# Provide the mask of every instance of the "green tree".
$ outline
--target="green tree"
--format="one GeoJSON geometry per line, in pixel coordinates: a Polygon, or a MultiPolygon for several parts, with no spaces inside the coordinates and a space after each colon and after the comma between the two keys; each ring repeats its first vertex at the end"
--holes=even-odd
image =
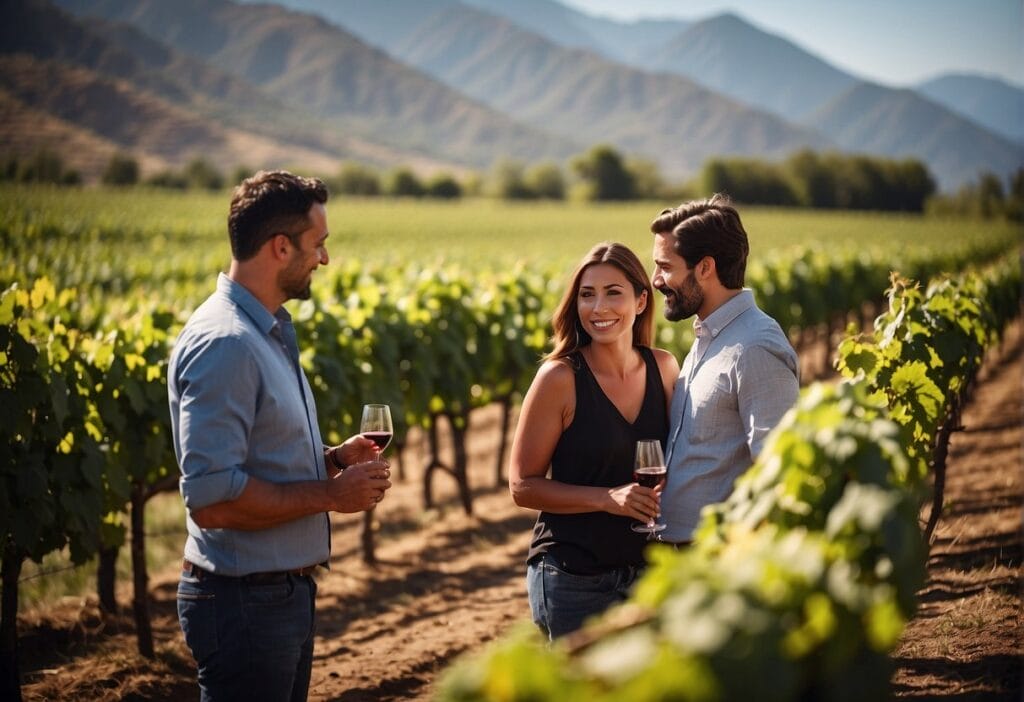
{"type": "Polygon", "coordinates": [[[221,173],[204,159],[200,157],[194,159],[187,164],[183,171],[183,176],[190,187],[202,188],[209,190],[218,190],[224,187],[224,179],[221,173]]]}
{"type": "Polygon", "coordinates": [[[252,168],[243,164],[239,164],[232,170],[228,181],[229,185],[237,185],[254,174],[256,171],[252,168]]]}
{"type": "Polygon", "coordinates": [[[1008,219],[1019,222],[1024,221],[1024,168],[1020,168],[1010,177],[1006,203],[1006,215],[1008,219]]]}
{"type": "Polygon", "coordinates": [[[632,199],[635,195],[635,185],[633,177],[626,167],[621,155],[612,147],[607,145],[598,145],[585,154],[575,158],[572,163],[573,171],[585,182],[587,199],[600,201],[632,199]]]}
{"type": "Polygon", "coordinates": [[[522,199],[533,199],[537,194],[527,185],[524,172],[526,168],[522,162],[502,159],[494,167],[491,175],[492,187],[494,194],[503,199],[509,200],[522,199]]]}
{"type": "Polygon", "coordinates": [[[635,196],[642,199],[663,199],[666,188],[664,180],[656,163],[648,159],[632,158],[627,161],[626,167],[632,178],[634,183],[635,196]]]}
{"type": "Polygon", "coordinates": [[[187,180],[183,174],[170,170],[164,170],[154,174],[145,180],[145,184],[160,188],[177,189],[183,190],[187,188],[189,184],[187,180]]]}
{"type": "Polygon", "coordinates": [[[13,181],[17,179],[19,168],[19,161],[17,157],[13,155],[9,155],[0,165],[0,181],[13,181]]]}
{"type": "Polygon", "coordinates": [[[337,176],[331,180],[332,189],[344,194],[364,196],[376,196],[381,194],[381,184],[379,175],[374,169],[359,163],[349,162],[343,164],[337,176]]]}
{"type": "Polygon", "coordinates": [[[60,184],[65,173],[63,159],[53,151],[43,148],[35,152],[29,159],[19,162],[17,177],[18,182],[32,182],[60,184]]]}
{"type": "Polygon", "coordinates": [[[139,179],[139,166],[137,160],[126,154],[115,153],[108,161],[101,178],[103,184],[115,186],[128,186],[135,185],[139,179]]]}
{"type": "Polygon", "coordinates": [[[1004,195],[1002,183],[998,176],[990,172],[984,172],[979,178],[977,189],[977,212],[982,218],[989,219],[1002,215],[1004,208],[1004,195]]]}
{"type": "Polygon", "coordinates": [[[891,195],[886,209],[915,212],[922,212],[928,198],[933,195],[936,189],[936,184],[924,163],[915,159],[908,159],[901,161],[890,162],[890,166],[887,170],[888,183],[886,188],[891,195]]]}
{"type": "Polygon", "coordinates": [[[451,174],[443,173],[439,173],[432,177],[426,185],[426,194],[430,197],[442,199],[456,199],[462,196],[462,189],[459,183],[451,174]]]}
{"type": "Polygon", "coordinates": [[[559,200],[565,199],[566,191],[565,179],[560,168],[555,163],[542,163],[531,168],[523,175],[523,182],[526,188],[537,197],[542,199],[559,200]]]}
{"type": "Polygon", "coordinates": [[[793,154],[785,163],[793,190],[799,204],[814,208],[836,208],[836,187],[834,174],[816,152],[806,149],[793,154]]]}
{"type": "Polygon", "coordinates": [[[425,189],[422,183],[416,175],[410,170],[406,168],[400,168],[392,172],[388,180],[387,193],[397,197],[422,197],[425,193],[425,189]]]}
{"type": "Polygon", "coordinates": [[[798,204],[798,198],[791,186],[789,179],[781,166],[750,158],[731,158],[727,159],[713,159],[705,164],[702,175],[705,192],[723,192],[739,202],[759,204],[788,206],[798,204]]]}

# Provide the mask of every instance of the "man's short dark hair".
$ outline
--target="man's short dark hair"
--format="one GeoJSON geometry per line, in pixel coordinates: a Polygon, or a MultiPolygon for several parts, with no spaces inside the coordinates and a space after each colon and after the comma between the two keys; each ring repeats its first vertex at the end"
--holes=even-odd
{"type": "Polygon", "coordinates": [[[297,236],[310,227],[309,211],[315,203],[325,204],[329,196],[326,187],[319,179],[301,177],[286,171],[260,171],[237,186],[232,198],[228,220],[228,228],[233,258],[242,261],[252,258],[264,243],[277,234],[285,234],[297,244],[297,236]]]}
{"type": "Polygon", "coordinates": [[[705,257],[709,256],[714,259],[719,279],[723,286],[730,289],[743,288],[749,246],[748,239],[738,213],[727,196],[715,193],[710,199],[687,202],[675,208],[664,209],[651,223],[651,231],[656,234],[672,234],[674,239],[673,250],[685,260],[690,269],[694,267],[705,257]]]}

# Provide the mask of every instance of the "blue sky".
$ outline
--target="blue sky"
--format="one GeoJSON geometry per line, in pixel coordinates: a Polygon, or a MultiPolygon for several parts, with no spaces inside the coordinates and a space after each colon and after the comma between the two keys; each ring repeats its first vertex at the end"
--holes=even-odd
{"type": "Polygon", "coordinates": [[[870,80],[892,86],[910,85],[946,72],[969,72],[998,76],[1024,88],[1024,2],[1020,0],[560,0],[564,3],[595,14],[622,19],[669,16],[697,20],[729,9],[760,28],[786,38],[844,70],[870,80]]]}

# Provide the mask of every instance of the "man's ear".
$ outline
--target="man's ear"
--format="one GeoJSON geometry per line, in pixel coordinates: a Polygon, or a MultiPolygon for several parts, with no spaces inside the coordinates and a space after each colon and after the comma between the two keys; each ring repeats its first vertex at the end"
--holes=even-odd
{"type": "Polygon", "coordinates": [[[697,269],[698,277],[703,280],[707,280],[712,277],[717,277],[717,270],[715,260],[712,256],[705,256],[697,265],[697,269]]]}
{"type": "Polygon", "coordinates": [[[284,234],[275,234],[268,240],[267,244],[270,248],[273,259],[283,260],[287,259],[290,255],[293,245],[289,237],[284,234]]]}

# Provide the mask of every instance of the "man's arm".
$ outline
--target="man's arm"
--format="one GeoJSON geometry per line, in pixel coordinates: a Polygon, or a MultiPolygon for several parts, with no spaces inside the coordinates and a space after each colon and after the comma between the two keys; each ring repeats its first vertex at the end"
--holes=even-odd
{"type": "Polygon", "coordinates": [[[754,346],[745,348],[739,359],[737,369],[738,391],[738,408],[745,430],[752,460],[756,460],[761,451],[765,438],[779,422],[784,414],[795,404],[799,391],[799,385],[796,371],[783,359],[764,347],[754,346]]]}
{"type": "Polygon", "coordinates": [[[176,440],[182,475],[181,492],[193,521],[202,528],[265,529],[310,514],[328,511],[356,512],[370,508],[389,486],[387,464],[374,462],[354,466],[329,480],[276,483],[251,476],[244,468],[254,417],[260,380],[258,370],[243,340],[233,337],[210,339],[185,351],[174,365],[172,407],[176,414],[176,440]]]}
{"type": "Polygon", "coordinates": [[[244,488],[237,498],[223,501],[191,511],[192,520],[201,528],[226,528],[244,530],[255,530],[269,528],[308,515],[327,511],[350,512],[364,511],[374,506],[390,486],[388,466],[385,462],[375,461],[351,466],[334,478],[322,481],[305,481],[289,483],[273,483],[250,476],[244,488]]]}

